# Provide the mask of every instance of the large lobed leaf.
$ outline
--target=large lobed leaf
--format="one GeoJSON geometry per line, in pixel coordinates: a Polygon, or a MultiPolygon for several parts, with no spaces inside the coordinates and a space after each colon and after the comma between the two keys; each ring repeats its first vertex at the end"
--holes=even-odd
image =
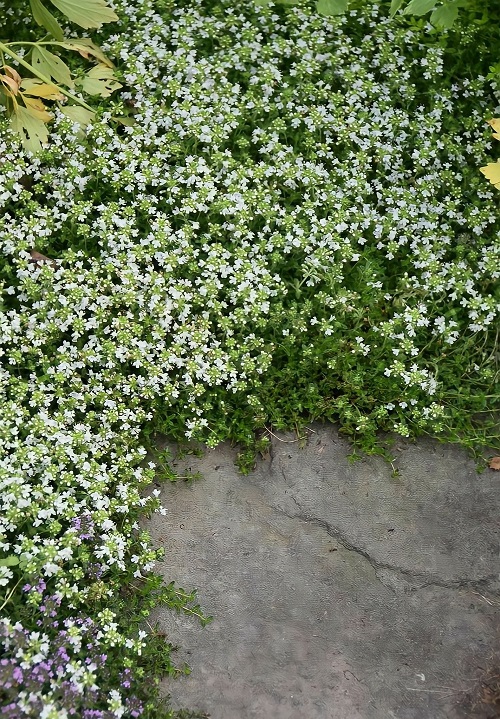
{"type": "Polygon", "coordinates": [[[106,65],[100,64],[95,66],[89,71],[86,74],[81,82],[82,90],[90,95],[99,95],[102,97],[107,97],[111,95],[113,91],[120,88],[121,84],[115,79],[113,70],[106,65]]]}
{"type": "Polygon", "coordinates": [[[485,166],[480,168],[480,170],[485,177],[498,189],[500,189],[500,162],[496,162],[494,163],[490,163],[485,166]]]}
{"type": "Polygon", "coordinates": [[[90,124],[95,118],[95,113],[88,110],[82,107],[75,105],[66,105],[68,106],[59,107],[62,113],[73,121],[83,126],[84,127],[90,124]]]}
{"type": "Polygon", "coordinates": [[[500,140],[500,118],[495,118],[490,120],[489,119],[488,123],[492,128],[494,130],[493,137],[498,140],[500,140]]]}
{"type": "Polygon", "coordinates": [[[30,0],[30,5],[35,22],[46,29],[55,39],[62,41],[64,36],[62,29],[54,16],[50,12],[41,2],[40,0],[30,0]]]}
{"type": "Polygon", "coordinates": [[[37,45],[33,49],[31,58],[33,67],[48,78],[52,78],[56,82],[71,87],[75,85],[68,67],[60,58],[41,46],[37,45]]]}
{"type": "MultiPolygon", "coordinates": [[[[498,189],[500,190],[500,160],[493,163],[489,163],[485,166],[480,168],[481,173],[498,189]]],[[[493,136],[495,139],[500,140],[500,118],[495,118],[488,121],[488,123],[494,131],[493,136]]]]}
{"type": "Polygon", "coordinates": [[[109,59],[98,46],[93,43],[89,38],[71,38],[65,40],[60,46],[68,49],[77,51],[80,55],[86,59],[94,58],[101,63],[110,67],[115,67],[109,59]]]}
{"type": "Polygon", "coordinates": [[[25,149],[35,154],[40,152],[42,148],[42,144],[46,143],[48,139],[48,131],[44,121],[33,116],[28,109],[18,105],[14,113],[11,118],[11,126],[14,132],[22,138],[25,149]]]}
{"type": "Polygon", "coordinates": [[[460,2],[460,0],[456,0],[453,2],[448,2],[434,9],[430,18],[432,24],[439,29],[443,30],[451,28],[458,17],[460,2]]]}
{"type": "Polygon", "coordinates": [[[438,0],[411,0],[404,10],[404,14],[411,14],[416,16],[420,16],[424,15],[435,8],[438,0]]]}
{"type": "Polygon", "coordinates": [[[47,84],[36,78],[26,78],[22,80],[20,88],[23,94],[40,98],[51,100],[63,100],[64,96],[55,85],[47,84]]]}
{"type": "Polygon", "coordinates": [[[60,10],[69,20],[86,29],[91,28],[99,28],[103,24],[118,20],[118,17],[112,9],[106,5],[105,0],[50,0],[52,4],[60,10]]]}

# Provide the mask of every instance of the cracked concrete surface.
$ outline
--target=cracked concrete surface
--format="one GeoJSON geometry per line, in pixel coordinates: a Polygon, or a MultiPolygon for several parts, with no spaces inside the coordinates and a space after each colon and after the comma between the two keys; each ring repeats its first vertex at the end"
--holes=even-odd
{"type": "Polygon", "coordinates": [[[200,471],[204,478],[193,485],[162,485],[162,500],[168,511],[167,517],[155,516],[148,524],[156,545],[165,547],[165,559],[157,566],[167,580],[199,589],[199,602],[215,620],[204,629],[188,618],[157,609],[155,618],[193,670],[191,677],[165,681],[162,688],[171,695],[174,706],[203,710],[216,719],[457,719],[473,715],[461,707],[461,696],[471,689],[480,667],[486,667],[499,648],[500,566],[500,476],[489,470],[479,476],[463,450],[426,441],[399,445],[395,451],[399,477],[393,478],[385,460],[373,457],[349,464],[350,447],[331,426],[314,425],[305,447],[299,448],[292,435],[279,435],[283,442],[274,438],[269,458],[260,460],[251,476],[239,476],[234,464],[236,451],[226,445],[207,451],[200,460],[190,456],[178,462],[178,470],[200,471]]]}

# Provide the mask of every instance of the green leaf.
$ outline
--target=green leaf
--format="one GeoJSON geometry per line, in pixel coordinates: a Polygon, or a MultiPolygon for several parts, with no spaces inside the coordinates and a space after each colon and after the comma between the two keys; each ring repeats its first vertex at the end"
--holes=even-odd
{"type": "Polygon", "coordinates": [[[111,95],[113,91],[123,86],[116,80],[112,69],[104,65],[100,64],[92,68],[84,77],[81,83],[83,91],[91,95],[99,95],[102,97],[107,97],[111,95]]]}
{"type": "Polygon", "coordinates": [[[13,555],[0,560],[0,566],[4,566],[7,567],[11,566],[15,566],[19,564],[19,560],[15,555],[14,557],[13,555]]]}
{"type": "Polygon", "coordinates": [[[14,113],[11,118],[11,126],[14,132],[21,137],[25,149],[35,154],[39,153],[42,148],[42,143],[48,142],[48,131],[43,121],[33,117],[26,109],[18,105],[14,113]]]}
{"type": "Polygon", "coordinates": [[[60,44],[64,48],[77,51],[86,59],[90,59],[92,57],[109,67],[115,67],[109,59],[102,51],[99,47],[94,44],[89,38],[75,38],[73,39],[69,39],[60,44]]]}
{"type": "Polygon", "coordinates": [[[35,46],[32,52],[32,63],[33,67],[46,76],[53,79],[58,83],[65,85],[72,88],[74,84],[70,71],[67,65],[58,57],[44,48],[39,46],[35,46]]]}
{"type": "Polygon", "coordinates": [[[265,7],[263,6],[267,6],[273,1],[271,0],[254,0],[255,4],[255,5],[265,7]]]}
{"type": "Polygon", "coordinates": [[[73,121],[85,127],[92,122],[95,118],[95,113],[87,110],[81,106],[73,105],[65,106],[59,108],[61,112],[73,121]]]}
{"type": "Polygon", "coordinates": [[[132,117],[128,116],[112,116],[111,119],[116,122],[125,126],[133,126],[136,124],[136,120],[132,117]]]}
{"type": "Polygon", "coordinates": [[[391,0],[390,13],[390,17],[394,17],[397,12],[400,8],[402,4],[403,0],[391,0]]]}
{"type": "Polygon", "coordinates": [[[458,10],[459,4],[456,2],[451,2],[436,8],[435,8],[431,15],[430,19],[432,24],[439,29],[448,29],[452,27],[458,16],[458,10]]]}
{"type": "Polygon", "coordinates": [[[403,14],[410,14],[420,16],[424,15],[430,11],[433,10],[436,4],[437,0],[412,0],[405,9],[403,14]]]}
{"type": "Polygon", "coordinates": [[[50,0],[69,20],[86,29],[91,28],[99,28],[103,24],[115,21],[119,19],[113,10],[107,6],[105,0],[50,0]]]}
{"type": "Polygon", "coordinates": [[[344,14],[347,11],[349,0],[317,0],[316,7],[317,11],[321,14],[325,16],[331,16],[344,14]]]}
{"type": "Polygon", "coordinates": [[[39,0],[30,0],[30,5],[35,22],[46,29],[53,37],[62,42],[64,35],[62,29],[56,19],[39,0]]]}

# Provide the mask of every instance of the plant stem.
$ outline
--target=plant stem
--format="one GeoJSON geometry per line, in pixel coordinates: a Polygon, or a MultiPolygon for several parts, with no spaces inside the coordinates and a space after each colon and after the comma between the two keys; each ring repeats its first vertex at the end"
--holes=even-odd
{"type": "MultiPolygon", "coordinates": [[[[37,77],[37,78],[50,85],[54,85],[51,79],[47,77],[37,70],[30,64],[23,59],[23,58],[13,51],[9,49],[8,45],[0,42],[0,51],[2,51],[14,59],[21,65],[27,69],[37,77]]],[[[93,112],[95,111],[86,103],[61,86],[57,85],[57,88],[67,97],[71,99],[90,111],[93,112]]]]}
{"type": "Polygon", "coordinates": [[[12,597],[17,587],[20,584],[21,580],[20,578],[18,581],[7,596],[6,597],[3,603],[0,607],[0,611],[2,611],[12,597]]]}
{"type": "MultiPolygon", "coordinates": [[[[23,41],[9,42],[6,44],[10,47],[15,46],[27,46],[50,45],[55,45],[64,46],[66,42],[62,41],[62,42],[55,39],[51,40],[43,40],[34,42],[30,41],[23,41]]],[[[69,38],[68,42],[73,39],[74,38],[69,38]]]]}

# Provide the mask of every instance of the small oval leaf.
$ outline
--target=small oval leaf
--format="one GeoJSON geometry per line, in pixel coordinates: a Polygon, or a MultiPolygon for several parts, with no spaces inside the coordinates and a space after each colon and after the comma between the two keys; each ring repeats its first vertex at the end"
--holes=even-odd
{"type": "Polygon", "coordinates": [[[19,563],[19,558],[13,555],[2,559],[0,559],[0,566],[10,567],[13,566],[17,566],[19,563]]]}

